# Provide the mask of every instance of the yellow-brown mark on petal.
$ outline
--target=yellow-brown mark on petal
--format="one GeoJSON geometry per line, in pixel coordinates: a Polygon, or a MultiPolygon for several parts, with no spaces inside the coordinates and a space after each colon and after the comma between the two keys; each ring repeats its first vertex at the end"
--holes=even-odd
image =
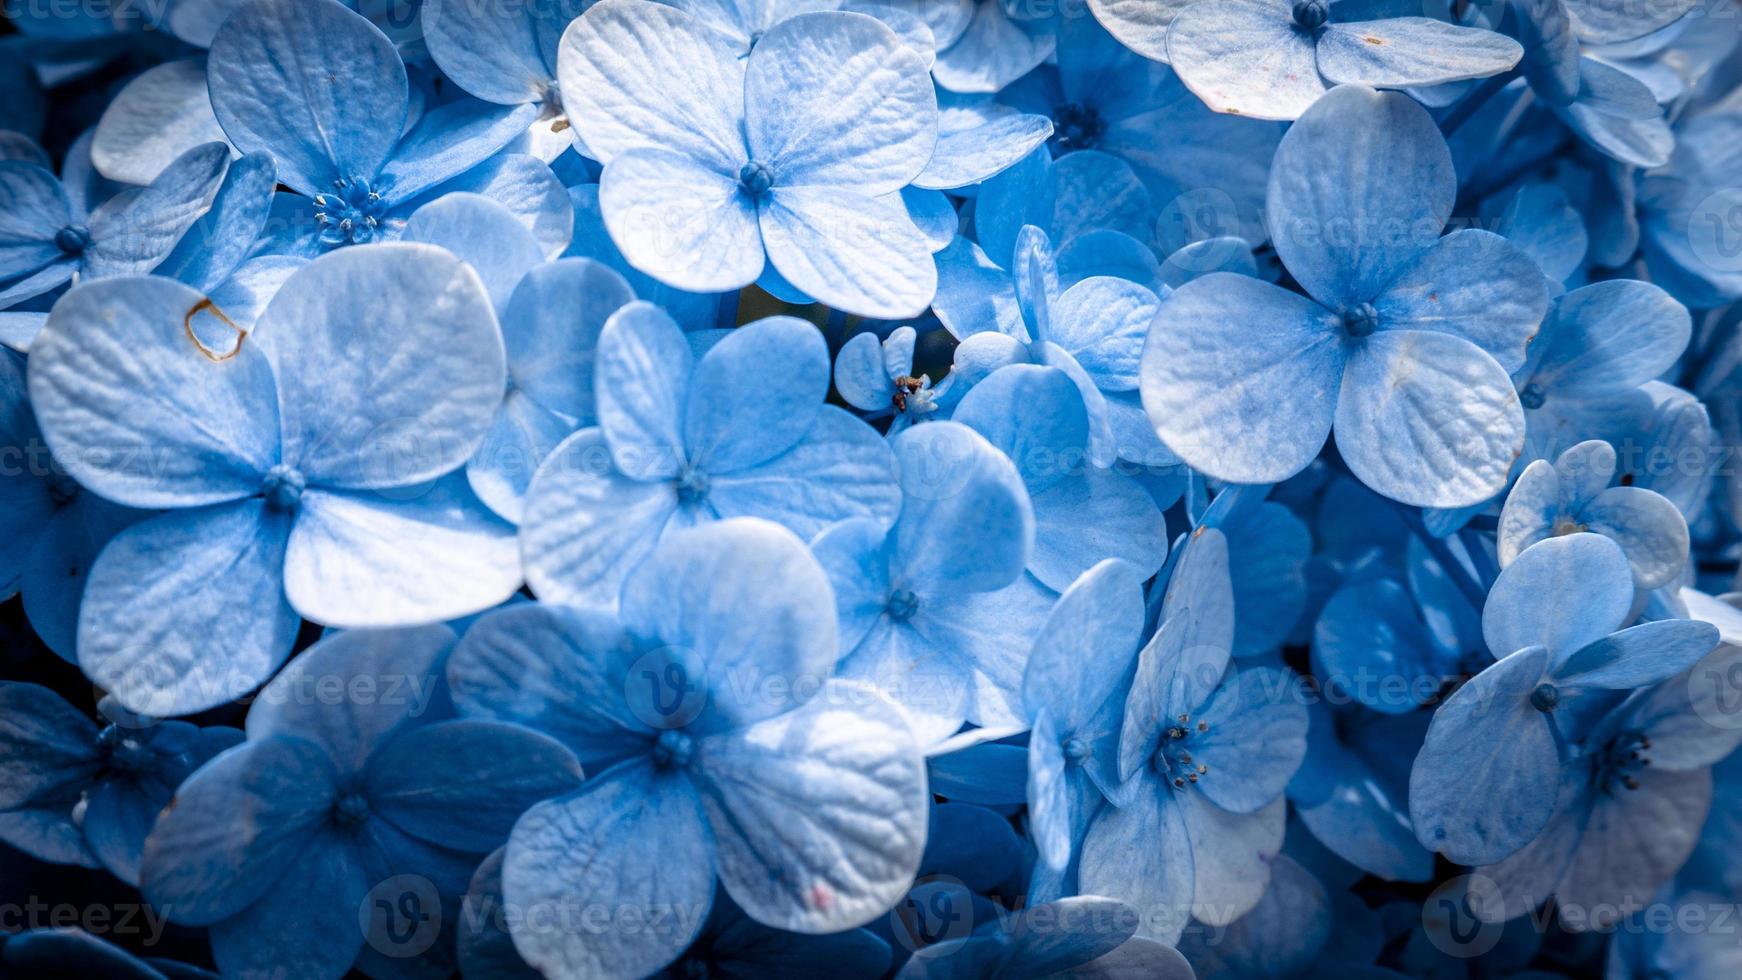
{"type": "Polygon", "coordinates": [[[204,298],[189,310],[184,317],[184,333],[205,358],[214,362],[222,362],[233,358],[239,354],[248,332],[233,321],[209,298],[204,298]],[[226,352],[216,351],[203,342],[194,328],[194,319],[203,312],[208,313],[237,334],[234,346],[226,352]]]}

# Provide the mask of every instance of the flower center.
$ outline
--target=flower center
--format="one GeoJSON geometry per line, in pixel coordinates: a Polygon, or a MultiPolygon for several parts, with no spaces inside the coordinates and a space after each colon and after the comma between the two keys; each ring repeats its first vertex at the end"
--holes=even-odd
{"type": "Polygon", "coordinates": [[[1617,736],[1592,756],[1591,778],[1594,786],[1603,793],[1614,794],[1618,787],[1631,791],[1639,789],[1638,774],[1650,765],[1649,750],[1653,747],[1649,737],[1639,732],[1628,732],[1617,736]]]}
{"type": "Polygon", "coordinates": [[[752,199],[760,199],[768,193],[773,185],[774,177],[771,171],[762,163],[752,160],[741,167],[739,178],[739,184],[742,191],[752,199]]]}
{"type": "Polygon", "coordinates": [[[1546,400],[1546,392],[1539,384],[1532,382],[1525,385],[1520,394],[1520,400],[1524,408],[1528,410],[1540,409],[1546,400]]]}
{"type": "Polygon", "coordinates": [[[1055,112],[1053,119],[1055,129],[1053,139],[1056,149],[1063,152],[1094,147],[1107,127],[1095,108],[1075,103],[1069,103],[1058,108],[1055,112]]]}
{"type": "Polygon", "coordinates": [[[377,238],[379,223],[387,208],[381,194],[372,189],[368,180],[363,178],[342,178],[334,181],[335,192],[315,196],[316,219],[321,227],[321,242],[329,246],[369,243],[377,238]]]}
{"type": "Polygon", "coordinates": [[[1313,32],[1323,26],[1329,19],[1329,4],[1324,0],[1298,0],[1292,7],[1292,17],[1297,27],[1304,31],[1313,32]]]}
{"type": "Polygon", "coordinates": [[[1343,319],[1345,331],[1353,338],[1363,338],[1370,336],[1378,327],[1379,317],[1376,308],[1370,303],[1362,303],[1361,305],[1344,313],[1343,319]]]}
{"type": "Polygon", "coordinates": [[[669,729],[661,732],[653,748],[653,758],[655,766],[661,769],[680,768],[687,765],[693,752],[693,743],[690,737],[678,730],[669,729]]]}
{"type": "Polygon", "coordinates": [[[1552,536],[1560,536],[1587,531],[1589,526],[1578,522],[1569,517],[1562,516],[1556,518],[1552,528],[1552,536]]]}
{"type": "Polygon", "coordinates": [[[1177,789],[1198,783],[1209,771],[1207,764],[1195,762],[1189,750],[1190,740],[1196,735],[1207,733],[1210,729],[1208,722],[1201,720],[1193,724],[1190,715],[1182,713],[1163,733],[1161,741],[1151,759],[1151,769],[1177,789]]]}
{"type": "Polygon", "coordinates": [[[886,607],[886,611],[891,618],[898,622],[909,620],[917,611],[918,599],[914,593],[905,589],[896,589],[890,594],[886,607]]]}
{"type": "Polygon", "coordinates": [[[895,392],[891,400],[895,410],[899,413],[915,416],[930,414],[938,409],[928,374],[915,377],[901,375],[894,380],[895,392]]]}
{"type": "Polygon", "coordinates": [[[1541,712],[1551,712],[1558,706],[1561,696],[1556,686],[1551,683],[1542,682],[1530,694],[1529,699],[1531,706],[1541,712]]]}
{"type": "Polygon", "coordinates": [[[709,476],[693,464],[685,463],[676,479],[676,488],[680,502],[687,505],[698,503],[707,496],[711,485],[709,476]]]}
{"type": "Polygon", "coordinates": [[[370,806],[365,796],[358,792],[350,792],[341,796],[334,805],[333,814],[334,821],[343,827],[356,827],[364,823],[370,813],[370,806]]]}
{"type": "Polygon", "coordinates": [[[1073,735],[1064,739],[1061,743],[1061,751],[1067,763],[1080,765],[1090,754],[1090,748],[1086,741],[1078,736],[1073,735]]]}
{"type": "Polygon", "coordinates": [[[282,511],[294,510],[298,505],[302,494],[306,486],[306,480],[299,471],[285,464],[280,464],[273,467],[263,480],[261,494],[270,509],[282,511]]]}
{"type": "Polygon", "coordinates": [[[56,233],[54,241],[57,248],[70,255],[76,255],[81,254],[93,244],[93,237],[87,226],[80,224],[70,224],[63,227],[56,233]]]}
{"type": "Polygon", "coordinates": [[[106,758],[107,765],[111,770],[127,773],[138,773],[146,768],[154,754],[140,737],[138,730],[127,730],[112,724],[100,731],[97,741],[99,749],[106,758]]]}

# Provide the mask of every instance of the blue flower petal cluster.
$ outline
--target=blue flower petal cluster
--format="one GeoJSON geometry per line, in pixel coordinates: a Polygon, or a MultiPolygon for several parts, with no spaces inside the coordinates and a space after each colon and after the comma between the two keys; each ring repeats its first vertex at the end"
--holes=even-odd
{"type": "Polygon", "coordinates": [[[820,977],[836,980],[1409,977],[1732,978],[1742,963],[1742,16],[1718,0],[0,0],[0,975],[415,980],[820,977]]]}

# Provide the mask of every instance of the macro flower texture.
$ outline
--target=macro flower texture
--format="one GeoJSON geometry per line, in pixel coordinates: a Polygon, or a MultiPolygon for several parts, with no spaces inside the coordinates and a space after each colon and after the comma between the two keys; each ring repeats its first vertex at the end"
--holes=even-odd
{"type": "Polygon", "coordinates": [[[822,978],[826,980],[1736,979],[1742,963],[1742,3],[1709,0],[0,0],[0,977],[297,980],[822,978]]]}

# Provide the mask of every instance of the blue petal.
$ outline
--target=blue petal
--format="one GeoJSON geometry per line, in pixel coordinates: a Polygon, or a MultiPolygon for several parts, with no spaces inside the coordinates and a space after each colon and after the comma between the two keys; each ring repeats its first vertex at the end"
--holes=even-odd
{"type": "Polygon", "coordinates": [[[1234,813],[1253,813],[1280,796],[1305,756],[1308,720],[1297,679],[1290,673],[1263,667],[1250,667],[1225,680],[1204,704],[1198,717],[1209,724],[1209,730],[1192,739],[1193,759],[1209,766],[1209,770],[1195,786],[1215,805],[1234,813]]]}
{"type": "Polygon", "coordinates": [[[739,728],[792,709],[810,685],[830,675],[838,652],[834,606],[826,574],[801,541],[779,525],[753,519],[734,519],[669,535],[625,582],[621,605],[624,624],[635,635],[689,651],[703,675],[700,681],[710,701],[702,723],[712,730],[739,728]],[[748,669],[758,679],[782,679],[787,685],[786,697],[768,692],[763,683],[745,684],[742,673],[748,669]]]}
{"type": "Polygon", "coordinates": [[[364,774],[365,791],[375,812],[397,828],[420,839],[445,847],[478,854],[504,844],[516,819],[534,803],[568,793],[580,785],[582,769],[571,753],[558,742],[511,724],[478,720],[457,720],[405,732],[372,753],[364,774]]]}
{"type": "Polygon", "coordinates": [[[713,477],[770,462],[797,444],[814,422],[828,389],[829,370],[827,345],[814,325],[791,317],[769,317],[731,332],[700,359],[692,373],[683,416],[683,444],[686,462],[713,477]],[[763,389],[755,397],[745,398],[742,379],[767,373],[780,377],[780,383],[763,389]]]}
{"type": "Polygon", "coordinates": [[[658,148],[637,148],[615,156],[602,173],[599,194],[600,209],[612,239],[633,267],[671,287],[691,292],[714,292],[736,289],[754,282],[763,272],[765,258],[755,205],[738,188],[737,178],[672,151],[658,148]]]}
{"type": "Polygon", "coordinates": [[[902,318],[918,316],[931,303],[937,288],[937,273],[929,241],[914,224],[898,194],[874,197],[844,186],[776,186],[759,222],[769,261],[799,290],[833,307],[867,317],[902,318]]]}
{"type": "MultiPolygon", "coordinates": [[[[590,428],[576,433],[557,446],[536,472],[528,489],[520,530],[526,577],[534,592],[542,599],[599,610],[615,608],[623,580],[649,553],[672,518],[681,513],[677,487],[670,481],[646,482],[624,474],[613,465],[613,452],[602,429],[590,428]]],[[[607,370],[607,348],[601,344],[600,376],[607,370]]],[[[679,334],[679,353],[689,356],[679,334]]],[[[651,453],[633,457],[644,460],[655,458],[651,453]]]]}
{"type": "Polygon", "coordinates": [[[884,912],[908,890],[923,853],[929,805],[924,763],[900,708],[865,689],[835,681],[813,701],[795,711],[762,720],[742,732],[709,736],[696,745],[696,781],[714,833],[721,883],[749,915],[768,926],[806,933],[835,932],[867,923],[884,912]],[[841,877],[840,868],[852,868],[851,876],[841,877]]]}
{"type": "Polygon", "coordinates": [[[1524,446],[1526,420],[1509,376],[1489,354],[1469,342],[1449,334],[1410,330],[1383,330],[1356,347],[1345,370],[1336,412],[1337,445],[1351,471],[1371,488],[1395,500],[1415,506],[1452,507],[1472,505],[1494,497],[1505,487],[1510,468],[1524,446]]]}
{"type": "Polygon", "coordinates": [[[1374,299],[1436,243],[1453,206],[1457,187],[1451,154],[1430,115],[1406,95],[1376,92],[1360,86],[1341,86],[1319,102],[1284,137],[1273,162],[1268,193],[1270,230],[1277,252],[1290,273],[1317,300],[1344,311],[1374,299]],[[1373,180],[1370,175],[1381,171],[1398,175],[1395,180],[1373,180]]]}
{"type": "Polygon", "coordinates": [[[290,527],[285,515],[269,513],[262,501],[256,500],[172,512],[129,527],[109,543],[93,566],[81,610],[77,645],[80,665],[88,675],[130,709],[160,718],[203,710],[240,696],[269,677],[291,651],[300,621],[284,598],[282,569],[290,527]]]}
{"type": "Polygon", "coordinates": [[[714,173],[735,175],[748,158],[742,130],[746,64],[728,38],[687,13],[668,6],[622,0],[595,5],[565,30],[557,59],[560,87],[578,142],[607,166],[625,152],[658,148],[714,173]]]}
{"type": "Polygon", "coordinates": [[[266,310],[257,328],[274,370],[284,431],[284,459],[313,484],[353,491],[412,486],[457,469],[479,446],[502,399],[506,374],[501,337],[488,298],[476,274],[450,254],[432,245],[396,243],[331,252],[294,273],[266,310]],[[373,315],[359,320],[356,305],[368,301],[373,315]]]}
{"type": "Polygon", "coordinates": [[[213,112],[205,64],[192,58],[156,65],[129,81],[116,95],[98,123],[89,150],[95,169],[108,179],[134,185],[147,185],[179,155],[200,144],[227,139],[213,112]]]}
{"type": "Polygon", "coordinates": [[[1517,370],[1525,362],[1526,350],[1549,306],[1542,273],[1528,256],[1498,235],[1476,229],[1464,229],[1441,238],[1412,265],[1404,269],[1373,302],[1385,329],[1438,331],[1467,339],[1494,357],[1508,373],[1517,370]]]}
{"type": "Polygon", "coordinates": [[[1529,646],[1544,645],[1556,663],[1619,628],[1629,616],[1633,601],[1633,581],[1622,550],[1607,538],[1587,533],[1577,533],[1548,539],[1526,550],[1501,573],[1491,590],[1483,612],[1483,636],[1496,658],[1529,646]]]}
{"type": "Polygon", "coordinates": [[[590,5],[583,0],[573,0],[527,7],[510,7],[443,0],[433,0],[422,5],[419,15],[423,37],[433,59],[449,79],[475,97],[502,104],[533,102],[546,98],[555,78],[556,48],[564,28],[590,5]]]}
{"type": "Polygon", "coordinates": [[[884,525],[892,524],[901,507],[895,461],[887,441],[865,422],[834,406],[823,405],[813,424],[796,445],[767,462],[711,478],[708,503],[720,517],[759,517],[778,522],[804,537],[814,536],[832,524],[849,519],[870,518],[884,525]]]}
{"type": "Polygon", "coordinates": [[[693,359],[683,333],[664,311],[646,302],[636,302],[623,307],[609,318],[601,332],[595,362],[595,401],[600,425],[617,469],[635,479],[650,480],[675,477],[686,458],[681,430],[688,402],[693,359]]]}
{"type": "Polygon", "coordinates": [[[1334,22],[1327,25],[1317,40],[1317,64],[1325,78],[1337,83],[1356,83],[1386,88],[1440,85],[1451,82],[1492,76],[1513,68],[1524,55],[1519,42],[1493,31],[1450,24],[1427,17],[1395,17],[1354,23],[1334,22]]]}
{"type": "Polygon", "coordinates": [[[235,358],[214,362],[201,346],[186,339],[190,315],[201,309],[202,295],[166,279],[120,279],[86,284],[63,301],[33,345],[31,397],[42,429],[59,462],[83,485],[120,503],[141,507],[190,506],[243,498],[258,493],[264,475],[279,459],[278,413],[269,366],[253,344],[242,343],[235,358]]]}
{"type": "Polygon", "coordinates": [[[460,618],[505,602],[521,584],[515,528],[494,515],[475,497],[463,475],[455,473],[422,487],[398,492],[306,490],[285,558],[284,587],[289,601],[303,616],[326,625],[348,628],[404,626],[460,618]]]}
{"type": "Polygon", "coordinates": [[[936,149],[925,169],[914,180],[915,185],[924,188],[948,190],[986,181],[1020,162],[1050,137],[1053,131],[1052,122],[1044,116],[1021,112],[983,97],[961,96],[939,93],[939,131],[936,149]]]}
{"type": "Polygon", "coordinates": [[[652,729],[632,709],[626,685],[643,682],[622,652],[630,647],[622,628],[613,620],[597,614],[542,603],[516,605],[485,615],[467,632],[448,660],[448,675],[456,705],[462,714],[518,723],[552,735],[573,750],[588,770],[601,769],[637,751],[646,751],[652,729]]]}
{"type": "Polygon", "coordinates": [[[374,179],[391,156],[410,106],[405,69],[391,42],[373,24],[336,1],[259,0],[240,7],[212,42],[207,69],[214,113],[232,142],[242,153],[265,152],[277,159],[280,180],[306,196],[330,192],[338,180],[374,179]],[[344,86],[333,85],[334,78],[347,79],[344,86]]]}
{"type": "Polygon", "coordinates": [[[529,964],[546,974],[644,976],[674,960],[701,930],[715,891],[714,845],[696,791],[688,779],[638,764],[624,764],[602,774],[573,795],[534,806],[517,824],[502,865],[503,897],[509,908],[584,908],[595,903],[604,908],[670,909],[673,914],[666,928],[588,930],[539,927],[525,919],[511,925],[517,949],[529,964]]]}
{"type": "Polygon", "coordinates": [[[404,241],[425,243],[442,247],[467,263],[479,276],[498,316],[502,316],[517,285],[534,267],[543,263],[542,245],[506,206],[481,195],[467,192],[449,193],[418,208],[407,222],[401,237],[404,241]]]}
{"type": "Polygon", "coordinates": [[[776,24],[751,50],[745,73],[746,137],[752,158],[772,171],[777,190],[791,185],[846,186],[873,197],[895,192],[918,176],[932,156],[937,138],[936,98],[922,59],[881,22],[870,16],[821,11],[797,14],[776,24]]]}
{"type": "Polygon", "coordinates": [[[904,503],[895,530],[897,564],[891,573],[896,582],[918,593],[984,592],[1008,585],[1021,574],[1034,539],[1034,522],[1030,503],[1016,467],[988,441],[963,424],[939,422],[905,430],[894,442],[904,503]]]}
{"type": "Polygon", "coordinates": [[[1291,120],[1301,116],[1328,89],[1315,64],[1315,48],[1313,36],[1296,28],[1283,5],[1267,0],[1226,0],[1217,4],[1194,4],[1177,12],[1167,32],[1167,56],[1180,78],[1211,110],[1261,119],[1291,120]]]}

